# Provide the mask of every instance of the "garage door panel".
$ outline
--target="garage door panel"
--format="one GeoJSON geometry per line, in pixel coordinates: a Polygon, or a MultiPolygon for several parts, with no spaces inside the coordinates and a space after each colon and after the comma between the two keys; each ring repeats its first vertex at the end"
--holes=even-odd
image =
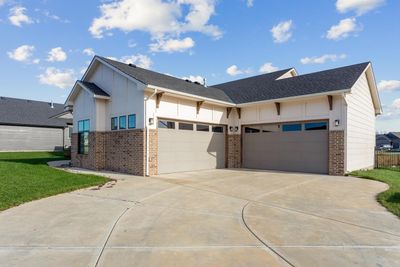
{"type": "Polygon", "coordinates": [[[304,131],[292,132],[244,133],[243,138],[243,165],[245,168],[264,169],[288,171],[293,171],[317,173],[328,173],[328,131],[320,130],[322,131],[304,131]]]}
{"type": "Polygon", "coordinates": [[[172,129],[159,129],[159,141],[158,145],[159,169],[159,174],[187,171],[201,170],[206,169],[225,168],[225,133],[219,133],[172,129]]]}

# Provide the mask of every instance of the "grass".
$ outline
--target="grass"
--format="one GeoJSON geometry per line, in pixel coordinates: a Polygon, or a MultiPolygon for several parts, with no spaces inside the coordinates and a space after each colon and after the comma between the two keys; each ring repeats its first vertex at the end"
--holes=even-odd
{"type": "Polygon", "coordinates": [[[6,152],[0,154],[0,211],[30,201],[91,186],[100,185],[107,182],[107,178],[93,175],[73,174],[47,166],[47,162],[52,161],[65,159],[62,153],[42,152],[6,152]]]}
{"type": "Polygon", "coordinates": [[[399,217],[400,217],[400,168],[390,168],[386,169],[377,169],[365,171],[357,171],[350,173],[350,175],[358,177],[380,181],[388,184],[390,188],[386,191],[379,194],[377,197],[378,202],[382,204],[385,207],[391,212],[399,217]]]}

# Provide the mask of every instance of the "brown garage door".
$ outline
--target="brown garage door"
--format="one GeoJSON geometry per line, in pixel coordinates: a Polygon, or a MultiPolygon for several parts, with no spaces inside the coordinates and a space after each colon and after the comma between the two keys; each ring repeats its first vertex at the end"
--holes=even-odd
{"type": "Polygon", "coordinates": [[[189,171],[221,168],[225,168],[225,126],[217,125],[211,125],[200,123],[196,124],[187,122],[181,122],[164,120],[160,119],[158,123],[158,174],[189,171]]]}
{"type": "Polygon", "coordinates": [[[273,170],[316,173],[328,173],[328,126],[327,122],[303,122],[301,123],[294,123],[266,125],[248,126],[244,127],[243,140],[243,167],[247,168],[273,170]]]}

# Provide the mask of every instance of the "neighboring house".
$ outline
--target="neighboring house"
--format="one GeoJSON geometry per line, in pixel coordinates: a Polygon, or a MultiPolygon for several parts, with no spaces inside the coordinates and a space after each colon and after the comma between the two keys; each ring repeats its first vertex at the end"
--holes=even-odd
{"type": "Polygon", "coordinates": [[[393,144],[391,139],[385,134],[377,134],[376,137],[376,147],[377,149],[388,148],[393,148],[393,144]]]}
{"type": "Polygon", "coordinates": [[[67,117],[66,119],[50,118],[64,111],[64,105],[23,99],[19,99],[4,97],[0,97],[0,151],[50,151],[63,150],[64,147],[70,147],[70,134],[72,127],[72,117],[67,117]]]}
{"type": "Polygon", "coordinates": [[[217,168],[244,168],[321,173],[340,175],[357,169],[374,168],[375,116],[381,113],[381,106],[371,63],[365,63],[303,75],[299,75],[293,68],[208,87],[95,55],[81,81],[77,81],[64,105],[73,106],[74,114],[74,126],[72,142],[72,164],[77,167],[124,172],[139,175],[149,175],[217,168]]]}
{"type": "Polygon", "coordinates": [[[400,132],[391,132],[385,135],[389,138],[390,138],[390,139],[392,143],[393,149],[400,149],[400,132]]]}

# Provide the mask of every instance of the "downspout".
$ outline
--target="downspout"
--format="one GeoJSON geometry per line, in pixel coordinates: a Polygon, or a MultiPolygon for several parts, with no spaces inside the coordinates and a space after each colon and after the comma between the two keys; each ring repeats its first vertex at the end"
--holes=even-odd
{"type": "Polygon", "coordinates": [[[153,96],[157,94],[157,89],[154,89],[154,92],[149,96],[145,98],[145,119],[146,143],[146,149],[145,147],[146,155],[146,161],[145,172],[145,176],[149,176],[149,130],[148,126],[147,109],[147,104],[148,100],[152,98],[153,96]]]}

